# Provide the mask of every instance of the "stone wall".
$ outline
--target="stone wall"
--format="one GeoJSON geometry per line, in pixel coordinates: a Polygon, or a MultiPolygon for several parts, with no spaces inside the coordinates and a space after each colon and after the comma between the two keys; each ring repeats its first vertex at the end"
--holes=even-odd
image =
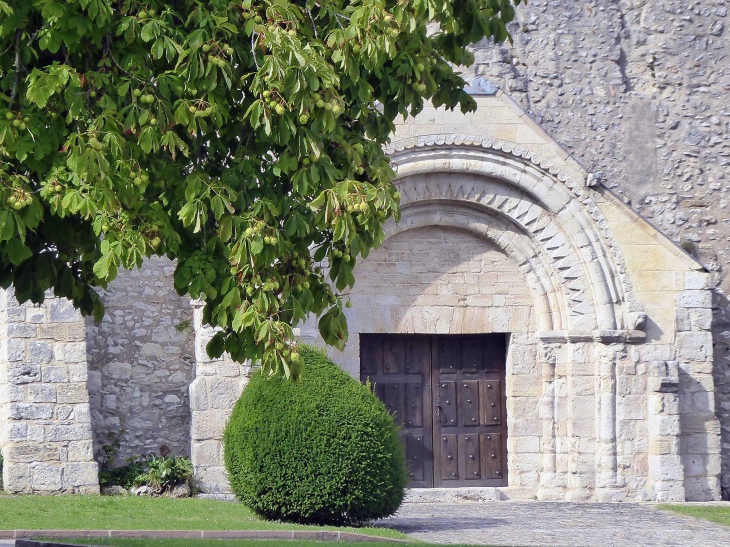
{"type": "Polygon", "coordinates": [[[87,368],[84,324],[80,315],[68,301],[47,296],[45,303],[39,307],[18,304],[11,291],[0,291],[0,448],[3,454],[3,486],[12,493],[99,493],[98,468],[93,458],[92,430],[87,385],[87,368]]]}
{"type": "Polygon", "coordinates": [[[248,363],[242,364],[233,362],[227,354],[217,359],[212,359],[207,355],[206,346],[216,331],[202,325],[202,305],[196,301],[194,308],[196,376],[189,388],[192,412],[191,429],[191,458],[194,470],[196,487],[208,494],[231,494],[224,462],[222,437],[225,426],[234,406],[247,382],[252,369],[248,363]]]}
{"type": "Polygon", "coordinates": [[[466,72],[468,77],[484,76],[507,91],[542,127],[591,172],[603,174],[603,183],[706,265],[715,275],[714,312],[716,409],[723,426],[724,484],[730,486],[730,304],[727,298],[730,280],[725,274],[730,250],[730,222],[727,218],[730,156],[730,50],[728,4],[725,0],[690,1],[686,0],[531,0],[517,9],[518,21],[511,27],[515,45],[495,47],[484,42],[475,47],[476,64],[466,72]]]}
{"type": "Polygon", "coordinates": [[[192,308],[189,297],[178,297],[173,285],[174,264],[165,258],[155,257],[147,260],[140,269],[124,271],[100,294],[107,313],[100,324],[87,318],[87,342],[89,358],[89,386],[93,422],[98,457],[100,447],[118,437],[121,444],[119,459],[137,454],[159,453],[162,446],[167,446],[171,454],[190,456],[190,406],[188,388],[194,377],[193,326],[192,308]]]}

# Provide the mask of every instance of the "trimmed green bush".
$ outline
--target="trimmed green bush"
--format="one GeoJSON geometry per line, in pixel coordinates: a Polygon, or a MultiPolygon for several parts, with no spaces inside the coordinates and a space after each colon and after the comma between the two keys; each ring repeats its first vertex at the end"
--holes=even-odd
{"type": "Polygon", "coordinates": [[[281,377],[266,378],[262,373],[254,373],[233,411],[224,435],[225,459],[232,489],[240,501],[264,518],[315,524],[356,524],[392,515],[401,504],[407,479],[405,460],[394,420],[370,388],[359,383],[333,363],[318,349],[303,347],[301,353],[304,363],[304,376],[294,383],[281,377]]]}

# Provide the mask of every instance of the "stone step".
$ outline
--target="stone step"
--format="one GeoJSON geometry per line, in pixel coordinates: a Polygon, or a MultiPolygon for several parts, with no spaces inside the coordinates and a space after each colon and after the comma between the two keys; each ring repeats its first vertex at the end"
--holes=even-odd
{"type": "Polygon", "coordinates": [[[405,503],[442,503],[465,502],[494,502],[508,499],[498,488],[486,487],[465,487],[461,488],[411,488],[406,490],[405,503]]]}

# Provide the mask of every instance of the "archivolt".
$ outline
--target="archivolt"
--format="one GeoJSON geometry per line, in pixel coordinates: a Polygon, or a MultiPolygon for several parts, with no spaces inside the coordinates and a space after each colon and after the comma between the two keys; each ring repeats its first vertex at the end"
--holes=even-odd
{"type": "Polygon", "coordinates": [[[625,329],[627,321],[623,316],[622,304],[626,301],[625,278],[623,261],[607,225],[596,205],[580,185],[545,162],[505,144],[495,144],[495,140],[463,137],[437,136],[414,139],[394,144],[387,150],[398,172],[397,184],[402,195],[402,207],[406,218],[410,215],[407,209],[422,203],[460,203],[491,211],[491,223],[497,215],[509,219],[530,242],[531,256],[542,256],[542,265],[549,273],[540,277],[544,285],[546,279],[558,279],[558,284],[544,287],[564,296],[551,303],[552,330],[571,330],[576,331],[625,329]],[[567,312],[567,319],[556,319],[567,312]]]}

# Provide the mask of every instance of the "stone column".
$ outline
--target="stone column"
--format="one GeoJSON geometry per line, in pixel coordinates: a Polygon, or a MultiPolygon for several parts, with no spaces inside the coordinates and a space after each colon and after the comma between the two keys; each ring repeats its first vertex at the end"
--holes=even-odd
{"type": "Polygon", "coordinates": [[[558,433],[557,429],[556,388],[556,365],[558,344],[540,342],[538,346],[538,365],[542,374],[542,396],[538,402],[539,410],[539,416],[542,420],[541,450],[542,454],[542,469],[540,475],[540,486],[536,496],[540,500],[559,500],[564,499],[566,485],[563,477],[558,475],[556,447],[558,433]]]}
{"type": "Polygon", "coordinates": [[[653,361],[648,364],[649,450],[649,483],[651,500],[659,502],[685,502],[684,471],[680,449],[679,382],[679,363],[675,361],[653,361]]]}
{"type": "Polygon", "coordinates": [[[625,486],[619,482],[617,460],[617,404],[616,383],[618,362],[626,353],[625,345],[607,343],[600,339],[596,344],[596,353],[598,370],[596,402],[598,407],[597,416],[598,420],[596,466],[596,501],[620,501],[625,493],[616,489],[625,486]]]}
{"type": "Polygon", "coordinates": [[[562,374],[567,380],[567,384],[558,399],[558,408],[566,418],[559,421],[565,423],[559,442],[559,454],[568,459],[566,500],[571,501],[587,501],[592,498],[596,482],[597,434],[597,366],[592,333],[582,332],[570,332],[569,336],[571,341],[567,346],[567,353],[562,362],[558,364],[558,368],[563,370],[562,374]]]}
{"type": "Polygon", "coordinates": [[[250,372],[250,365],[234,363],[226,353],[220,359],[211,359],[206,353],[206,345],[215,333],[214,329],[202,326],[203,304],[199,302],[194,302],[195,353],[196,367],[195,379],[190,386],[191,416],[191,458],[194,469],[194,478],[196,487],[206,494],[230,494],[230,488],[224,461],[222,439],[225,426],[232,410],[248,380],[250,372]]]}
{"type": "Polygon", "coordinates": [[[0,367],[0,443],[4,457],[3,484],[6,490],[13,493],[99,493],[98,466],[94,460],[91,422],[90,418],[84,321],[69,301],[46,295],[46,300],[41,306],[19,305],[11,289],[0,293],[0,367]]]}

